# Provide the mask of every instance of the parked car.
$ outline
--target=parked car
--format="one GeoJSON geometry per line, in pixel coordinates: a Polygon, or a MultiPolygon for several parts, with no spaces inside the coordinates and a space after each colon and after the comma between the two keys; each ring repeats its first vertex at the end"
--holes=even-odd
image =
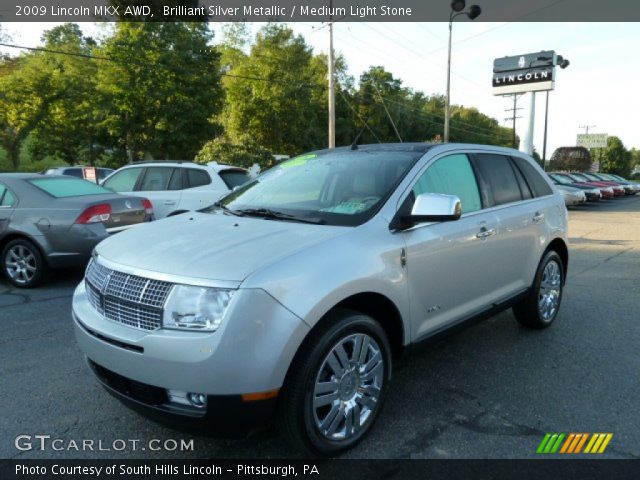
{"type": "Polygon", "coordinates": [[[622,182],[626,184],[632,185],[636,189],[636,193],[640,192],[640,182],[626,179],[618,175],[614,174],[607,174],[610,176],[621,181],[622,182]]]}
{"type": "Polygon", "coordinates": [[[233,189],[251,180],[246,169],[211,162],[205,165],[187,161],[163,161],[134,163],[121,168],[104,180],[103,186],[116,192],[142,196],[151,200],[156,218],[162,218],[210,206],[233,189]]]}
{"type": "Polygon", "coordinates": [[[597,188],[600,190],[603,199],[610,199],[614,197],[614,191],[612,187],[603,185],[598,182],[593,182],[583,178],[579,178],[570,173],[562,172],[556,172],[549,175],[554,179],[564,178],[569,180],[572,182],[572,186],[584,186],[590,188],[597,188]]]}
{"type": "Polygon", "coordinates": [[[570,186],[560,185],[556,185],[557,188],[563,196],[565,203],[566,207],[579,205],[585,203],[587,199],[585,192],[579,188],[574,187],[570,186]]]}
{"type": "MultiPolygon", "coordinates": [[[[598,188],[578,183],[576,183],[569,178],[562,175],[551,173],[549,176],[552,182],[558,187],[562,186],[565,187],[569,187],[581,189],[585,194],[587,201],[595,202],[601,200],[603,196],[602,191],[598,188]]],[[[611,192],[611,196],[613,196],[613,192],[611,192]]]]}
{"type": "MultiPolygon", "coordinates": [[[[49,175],[63,175],[72,176],[78,178],[85,179],[85,166],[74,166],[72,167],[53,167],[45,170],[42,174],[49,175]]],[[[115,171],[114,169],[101,167],[95,167],[95,171],[97,176],[98,183],[103,180],[109,175],[115,171]]]]}
{"type": "Polygon", "coordinates": [[[622,187],[627,195],[634,195],[640,190],[640,186],[634,184],[626,180],[619,178],[617,178],[611,175],[603,173],[594,173],[589,176],[594,177],[603,181],[613,182],[617,185],[622,187]]]}
{"type": "Polygon", "coordinates": [[[223,198],[217,206],[132,229],[100,243],[72,300],[74,332],[93,372],[109,392],[134,409],[172,425],[208,430],[243,429],[275,422],[293,444],[317,455],[334,455],[358,443],[371,428],[389,391],[394,362],[415,344],[467,322],[513,306],[515,317],[524,327],[547,329],[558,316],[568,264],[567,213],[563,198],[532,158],[512,149],[476,145],[407,143],[340,148],[315,152],[284,161],[223,198]]]}
{"type": "Polygon", "coordinates": [[[604,186],[612,188],[614,196],[625,196],[625,189],[616,182],[603,181],[592,175],[584,172],[572,172],[572,176],[577,179],[584,181],[589,182],[597,186],[604,186]]]}
{"type": "Polygon", "coordinates": [[[112,234],[151,219],[152,215],[151,204],[147,199],[116,194],[96,184],[80,179],[57,175],[43,176],[39,174],[0,174],[0,245],[2,270],[6,278],[16,287],[27,288],[35,286],[46,280],[50,269],[85,265],[95,245],[112,234]]]}

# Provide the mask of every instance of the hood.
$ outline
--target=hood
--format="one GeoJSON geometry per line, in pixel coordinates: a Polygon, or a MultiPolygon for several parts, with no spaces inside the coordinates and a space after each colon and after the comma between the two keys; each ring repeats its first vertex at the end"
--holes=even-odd
{"type": "Polygon", "coordinates": [[[280,259],[345,232],[351,228],[322,225],[316,225],[251,217],[240,217],[218,213],[204,213],[190,212],[184,214],[138,226],[117,234],[101,242],[96,248],[96,253],[105,259],[124,266],[161,273],[202,279],[240,282],[252,273],[280,259]]]}

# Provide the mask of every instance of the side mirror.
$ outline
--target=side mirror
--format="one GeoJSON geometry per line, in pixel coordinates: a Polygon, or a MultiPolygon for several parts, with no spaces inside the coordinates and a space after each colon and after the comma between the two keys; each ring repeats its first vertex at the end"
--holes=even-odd
{"type": "Polygon", "coordinates": [[[458,220],[461,215],[461,202],[458,196],[430,193],[424,193],[417,196],[410,215],[402,216],[403,223],[410,225],[427,222],[434,222],[458,220]]]}

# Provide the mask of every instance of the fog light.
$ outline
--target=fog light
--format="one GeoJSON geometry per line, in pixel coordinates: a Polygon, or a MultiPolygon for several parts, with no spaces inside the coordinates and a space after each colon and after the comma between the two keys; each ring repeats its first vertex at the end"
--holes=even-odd
{"type": "Polygon", "coordinates": [[[198,408],[202,408],[206,406],[207,397],[205,394],[197,393],[189,393],[188,396],[189,401],[193,406],[198,408]]]}

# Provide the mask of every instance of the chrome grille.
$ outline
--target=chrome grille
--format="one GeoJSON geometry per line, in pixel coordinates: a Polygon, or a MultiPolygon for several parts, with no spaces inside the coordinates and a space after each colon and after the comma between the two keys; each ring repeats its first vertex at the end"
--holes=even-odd
{"type": "Polygon", "coordinates": [[[92,259],[87,268],[85,276],[88,300],[93,307],[102,315],[109,320],[143,330],[155,330],[161,327],[163,307],[173,285],[172,283],[141,277],[109,269],[92,259]]]}

